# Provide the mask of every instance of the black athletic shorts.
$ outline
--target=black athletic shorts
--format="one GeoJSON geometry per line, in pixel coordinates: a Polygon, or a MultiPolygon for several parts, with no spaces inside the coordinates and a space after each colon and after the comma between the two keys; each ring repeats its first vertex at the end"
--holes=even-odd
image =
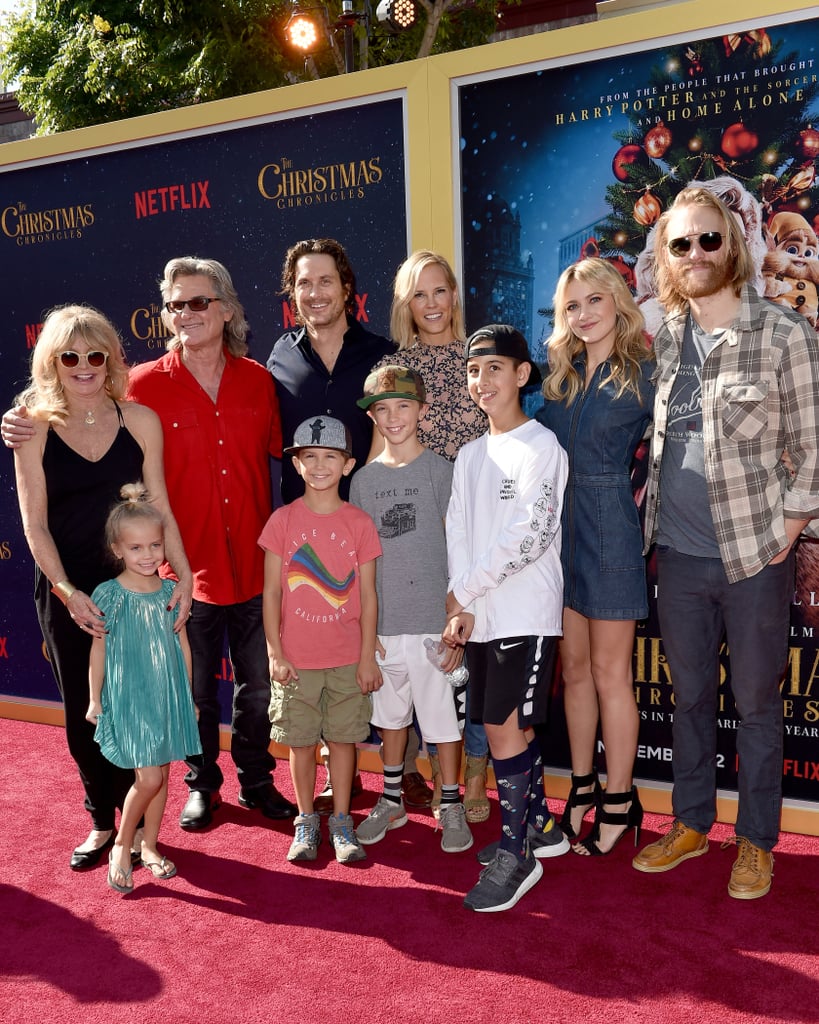
{"type": "Polygon", "coordinates": [[[469,672],[470,714],[472,720],[497,725],[505,723],[513,711],[517,708],[519,728],[523,729],[546,721],[549,698],[559,639],[553,636],[520,636],[499,639],[484,643],[468,642],[466,646],[466,659],[469,672]]]}

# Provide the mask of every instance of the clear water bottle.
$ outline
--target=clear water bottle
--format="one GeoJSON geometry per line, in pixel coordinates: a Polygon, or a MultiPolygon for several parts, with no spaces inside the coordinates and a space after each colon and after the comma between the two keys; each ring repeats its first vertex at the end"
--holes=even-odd
{"type": "Polygon", "coordinates": [[[447,680],[454,689],[465,685],[469,677],[467,666],[463,662],[451,672],[444,672],[442,665],[445,658],[445,652],[443,644],[429,637],[425,637],[424,642],[427,658],[439,671],[443,672],[447,680]]]}

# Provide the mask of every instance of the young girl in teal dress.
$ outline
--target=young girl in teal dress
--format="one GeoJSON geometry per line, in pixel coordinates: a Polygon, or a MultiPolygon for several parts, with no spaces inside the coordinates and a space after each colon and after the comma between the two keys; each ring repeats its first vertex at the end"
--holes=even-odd
{"type": "Polygon", "coordinates": [[[135,781],[125,799],[119,831],[109,857],[108,885],[120,894],[133,890],[131,853],[138,824],[144,818],[140,851],[141,863],[158,881],[174,877],[177,868],[157,850],[158,833],[166,803],[170,762],[201,753],[196,716],[190,688],[191,656],[183,622],[175,622],[177,612],[168,610],[174,583],[157,576],[165,557],[163,519],[141,484],[129,484],[122,488],[123,501],[113,507],[106,525],[106,543],[123,570],[118,576],[97,586],[91,598],[104,614],[106,636],[94,639],[90,657],[90,703],[86,718],[96,725],[95,738],[104,756],[117,766],[135,768],[135,781]]]}

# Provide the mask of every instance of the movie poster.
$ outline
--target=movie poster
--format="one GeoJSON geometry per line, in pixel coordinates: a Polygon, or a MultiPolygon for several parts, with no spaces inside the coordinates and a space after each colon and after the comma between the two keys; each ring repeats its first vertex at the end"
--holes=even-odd
{"type": "MultiPolygon", "coordinates": [[[[786,24],[755,24],[716,38],[675,38],[662,46],[631,53],[597,53],[566,63],[464,80],[459,89],[462,233],[465,307],[468,325],[510,321],[528,337],[534,358],[542,363],[552,324],[552,298],[559,272],[582,256],[599,255],[615,264],[642,306],[649,332],[656,331],[661,317],[652,277],[652,227],[683,186],[694,181],[714,189],[740,217],[756,263],[755,287],[764,295],[799,312],[816,328],[819,311],[819,183],[815,180],[819,150],[819,19],[786,24]]],[[[816,544],[802,544],[793,606],[790,662],[782,690],[786,737],[784,780],[785,796],[817,800],[819,793],[819,686],[813,687],[819,667],[819,552],[816,544]]],[[[642,722],[635,774],[639,778],[671,780],[672,687],[653,608],[647,622],[639,624],[635,654],[635,689],[642,722]]],[[[727,652],[723,650],[718,713],[718,785],[735,789],[737,717],[731,694],[727,652]]],[[[556,766],[570,765],[559,698],[551,732],[556,766]]],[[[656,598],[656,579],[650,563],[650,589],[656,598]]]]}
{"type": "MultiPolygon", "coordinates": [[[[168,259],[191,255],[216,258],[228,266],[250,325],[250,355],[265,364],[276,338],[293,326],[292,312],[279,287],[286,248],[303,238],[332,236],[343,242],[356,274],[355,314],[372,332],[388,335],[392,280],[407,252],[408,238],[404,100],[395,95],[217,127],[91,153],[39,161],[21,168],[0,169],[0,262],[3,268],[3,330],[0,336],[0,409],[7,409],[26,381],[30,356],[46,311],[57,305],[86,302],[102,310],[118,327],[130,363],[155,359],[163,355],[168,334],[162,321],[158,283],[168,259]]],[[[0,453],[0,571],[0,695],[55,702],[59,696],[45,655],[33,602],[33,567],[18,513],[11,452],[0,453]]],[[[226,720],[230,720],[231,668],[224,658],[221,689],[226,720]]]]}

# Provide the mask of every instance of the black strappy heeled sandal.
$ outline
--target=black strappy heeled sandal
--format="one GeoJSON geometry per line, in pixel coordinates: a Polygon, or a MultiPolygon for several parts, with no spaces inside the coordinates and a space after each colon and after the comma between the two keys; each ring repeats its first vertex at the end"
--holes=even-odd
{"type": "Polygon", "coordinates": [[[584,808],[583,817],[592,806],[598,807],[602,791],[596,770],[592,772],[581,776],[571,775],[571,788],[560,823],[561,830],[569,840],[577,840],[578,836],[571,824],[571,811],[576,808],[584,808]],[[579,794],[578,789],[593,786],[589,792],[579,794]]]}
{"type": "Polygon", "coordinates": [[[635,829],[634,846],[638,846],[644,812],[636,789],[633,785],[630,791],[622,793],[614,793],[604,792],[596,813],[594,825],[589,836],[577,844],[592,856],[604,856],[610,853],[631,828],[635,829]],[[600,838],[601,824],[622,825],[623,829],[608,850],[601,850],[598,844],[600,838]],[[631,801],[628,811],[614,812],[607,810],[608,806],[625,804],[631,801]]]}

